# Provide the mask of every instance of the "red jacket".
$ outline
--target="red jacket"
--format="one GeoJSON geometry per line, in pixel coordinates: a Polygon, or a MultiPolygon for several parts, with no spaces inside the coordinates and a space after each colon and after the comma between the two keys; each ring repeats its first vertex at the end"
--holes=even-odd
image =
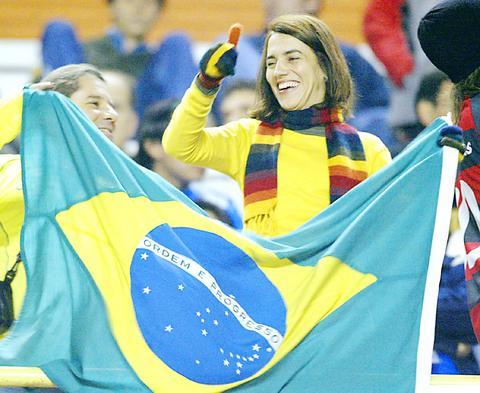
{"type": "Polygon", "coordinates": [[[462,228],[465,232],[464,237],[465,247],[467,254],[467,262],[465,268],[465,276],[467,283],[467,294],[471,320],[478,341],[480,342],[480,212],[479,208],[480,202],[480,93],[465,100],[462,106],[459,125],[462,129],[467,149],[463,160],[460,165],[460,170],[456,185],[457,203],[459,214],[459,220],[462,228]]]}
{"type": "Polygon", "coordinates": [[[384,64],[389,77],[393,83],[399,87],[402,87],[404,77],[412,72],[414,68],[414,59],[409,47],[407,38],[402,26],[402,15],[401,8],[404,4],[406,0],[370,0],[366,10],[363,27],[365,36],[368,43],[378,59],[384,64]]]}

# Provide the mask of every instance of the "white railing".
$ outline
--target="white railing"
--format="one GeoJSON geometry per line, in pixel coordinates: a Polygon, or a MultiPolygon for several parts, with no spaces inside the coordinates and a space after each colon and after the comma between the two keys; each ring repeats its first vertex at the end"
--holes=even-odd
{"type": "MultiPolygon", "coordinates": [[[[0,387],[22,387],[53,388],[55,386],[39,368],[17,367],[0,367],[0,387]]],[[[433,375],[431,378],[430,388],[428,392],[416,392],[419,393],[476,393],[480,392],[480,376],[446,375],[433,375]]]]}

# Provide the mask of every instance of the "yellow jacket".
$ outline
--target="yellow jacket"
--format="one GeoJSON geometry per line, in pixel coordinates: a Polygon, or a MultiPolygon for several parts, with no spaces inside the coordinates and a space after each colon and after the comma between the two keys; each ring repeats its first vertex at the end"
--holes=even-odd
{"type": "MultiPolygon", "coordinates": [[[[267,236],[274,236],[290,232],[326,208],[330,202],[329,174],[327,160],[327,146],[325,137],[314,135],[306,135],[286,128],[283,132],[278,160],[278,175],[277,204],[272,212],[251,218],[245,224],[245,229],[267,236]]],[[[181,161],[215,169],[233,178],[243,190],[246,163],[254,134],[260,121],[253,119],[243,119],[218,127],[206,128],[206,123],[215,95],[207,96],[193,83],[176,110],[163,138],[163,146],[165,151],[181,161]]],[[[377,136],[359,131],[366,157],[366,172],[370,176],[391,161],[390,152],[377,136]]]]}
{"type": "MultiPolygon", "coordinates": [[[[22,226],[24,219],[24,201],[22,189],[21,164],[19,155],[10,155],[0,154],[0,279],[3,280],[7,271],[13,266],[20,249],[20,235],[22,226]]],[[[0,120],[2,123],[2,129],[0,133],[0,148],[15,138],[20,133],[22,106],[22,95],[0,106],[0,120]]],[[[17,317],[21,308],[26,288],[26,280],[24,266],[20,264],[15,278],[12,283],[14,306],[14,315],[17,317]]]]}

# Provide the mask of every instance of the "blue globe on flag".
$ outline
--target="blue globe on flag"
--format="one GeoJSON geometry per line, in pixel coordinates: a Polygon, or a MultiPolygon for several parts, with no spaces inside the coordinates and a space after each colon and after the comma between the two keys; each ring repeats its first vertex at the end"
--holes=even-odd
{"type": "Polygon", "coordinates": [[[131,294],[139,327],[148,346],[164,363],[180,374],[193,381],[206,384],[226,384],[246,379],[261,370],[272,358],[283,340],[286,327],[286,306],[278,291],[256,264],[246,253],[220,236],[207,232],[190,228],[172,228],[167,225],[160,225],[147,234],[140,242],[134,254],[131,265],[131,294]]]}

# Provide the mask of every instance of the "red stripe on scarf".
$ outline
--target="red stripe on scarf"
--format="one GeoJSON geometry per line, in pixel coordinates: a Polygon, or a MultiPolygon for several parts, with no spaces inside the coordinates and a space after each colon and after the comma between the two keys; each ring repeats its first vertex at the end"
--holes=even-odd
{"type": "Polygon", "coordinates": [[[271,124],[263,122],[261,122],[255,134],[272,136],[281,135],[283,131],[283,130],[282,126],[280,122],[278,122],[271,124]]]}
{"type": "Polygon", "coordinates": [[[343,194],[344,193],[359,184],[362,180],[358,180],[350,178],[351,177],[341,176],[330,176],[330,189],[335,190],[344,190],[343,194]]]}
{"type": "Polygon", "coordinates": [[[277,188],[277,178],[276,176],[272,176],[268,178],[259,179],[251,181],[246,181],[245,185],[244,186],[244,194],[248,196],[250,194],[255,193],[259,191],[264,191],[277,188]]]}

